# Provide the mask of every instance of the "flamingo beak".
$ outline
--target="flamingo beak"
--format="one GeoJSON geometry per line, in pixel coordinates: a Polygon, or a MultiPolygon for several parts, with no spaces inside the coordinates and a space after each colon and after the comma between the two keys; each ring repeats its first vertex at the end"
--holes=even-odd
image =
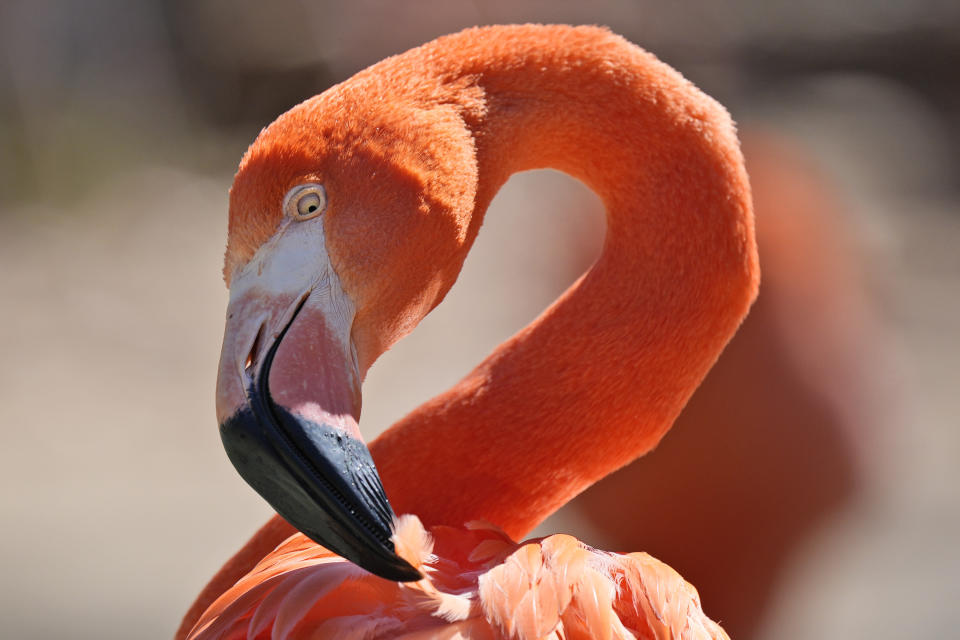
{"type": "Polygon", "coordinates": [[[229,458],[240,474],[282,517],[313,540],[376,575],[395,581],[416,581],[422,577],[417,570],[397,555],[390,536],[394,515],[369,452],[362,439],[357,423],[360,407],[360,380],[348,325],[332,287],[323,285],[293,294],[266,294],[261,273],[233,282],[217,385],[217,408],[222,440],[229,458]]]}

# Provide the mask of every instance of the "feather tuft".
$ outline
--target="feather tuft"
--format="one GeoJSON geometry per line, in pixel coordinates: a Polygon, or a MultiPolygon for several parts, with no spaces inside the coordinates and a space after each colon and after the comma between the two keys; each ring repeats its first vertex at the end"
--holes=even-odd
{"type": "Polygon", "coordinates": [[[432,554],[434,544],[431,536],[426,530],[417,516],[409,514],[404,514],[395,519],[392,539],[394,543],[397,555],[419,570],[424,565],[428,565],[436,562],[436,557],[432,554]]]}

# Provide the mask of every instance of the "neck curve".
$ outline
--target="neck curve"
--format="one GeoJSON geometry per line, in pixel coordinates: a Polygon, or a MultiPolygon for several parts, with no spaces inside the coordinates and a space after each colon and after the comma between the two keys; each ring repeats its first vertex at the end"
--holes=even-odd
{"type": "Polygon", "coordinates": [[[436,41],[434,56],[427,55],[440,81],[468,90],[473,104],[481,91],[483,108],[464,117],[477,153],[477,205],[468,231],[472,242],[489,201],[512,173],[535,168],[556,168],[582,180],[599,194],[607,208],[607,235],[600,260],[535,321],[500,346],[457,385],[406,416],[370,445],[396,513],[413,512],[427,524],[459,525],[478,518],[495,523],[517,539],[590,484],[656,446],[738,326],[756,293],[758,274],[748,182],[732,123],[724,109],[650,54],[602,29],[528,26],[504,29],[496,38],[479,38],[470,31],[436,41]]]}

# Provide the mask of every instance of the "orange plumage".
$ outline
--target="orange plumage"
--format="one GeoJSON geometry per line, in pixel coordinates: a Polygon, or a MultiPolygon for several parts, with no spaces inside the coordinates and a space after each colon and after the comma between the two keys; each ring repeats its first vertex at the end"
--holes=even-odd
{"type": "Polygon", "coordinates": [[[624,640],[636,638],[727,638],[722,629],[703,614],[695,589],[664,564],[644,553],[618,554],[597,551],[564,534],[517,544],[494,526],[476,522],[462,529],[438,526],[430,537],[414,516],[403,516],[398,523],[397,544],[403,555],[428,576],[416,583],[395,583],[378,578],[332,554],[298,533],[285,541],[223,595],[202,616],[190,638],[405,638],[455,638],[536,640],[543,639],[624,640]]]}
{"type": "MultiPolygon", "coordinates": [[[[383,351],[414,327],[452,287],[493,195],[514,171],[553,166],[581,179],[603,197],[609,232],[597,263],[533,323],[502,345],[454,388],[416,410],[372,443],[370,448],[393,507],[420,520],[402,519],[394,544],[398,553],[426,575],[419,583],[398,584],[368,574],[298,534],[271,551],[292,530],[276,522],[260,533],[206,589],[183,623],[182,635],[193,625],[192,638],[271,637],[390,637],[416,632],[432,638],[725,637],[702,613],[695,591],[671,570],[645,555],[598,552],[562,535],[518,545],[514,541],[587,486],[655,446],[737,327],[757,292],[758,274],[748,182],[732,124],[725,110],[648,53],[603,29],[533,26],[469,29],[386,60],[286,113],[262,133],[242,161],[232,192],[226,271],[228,283],[290,226],[279,203],[297,183],[322,183],[330,202],[322,221],[330,267],[352,311],[349,340],[360,377],[383,351]],[[498,526],[463,529],[463,523],[481,520],[498,526]]],[[[223,401],[239,402],[228,388],[223,401]]]]}

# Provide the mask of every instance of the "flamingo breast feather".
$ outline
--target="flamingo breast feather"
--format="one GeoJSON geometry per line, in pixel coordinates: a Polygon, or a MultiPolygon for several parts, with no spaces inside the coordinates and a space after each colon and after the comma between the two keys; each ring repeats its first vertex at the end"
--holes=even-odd
{"type": "Polygon", "coordinates": [[[727,639],[726,633],[703,613],[696,590],[669,567],[644,553],[618,554],[595,550],[570,536],[558,535],[517,543],[493,525],[474,521],[465,528],[435,527],[428,533],[414,515],[399,519],[394,537],[397,551],[427,576],[415,583],[397,583],[376,577],[324,549],[299,533],[290,537],[208,608],[189,636],[190,640],[285,640],[289,638],[332,638],[352,640],[372,640],[380,638],[490,640],[502,638],[516,640],[727,639]]]}

